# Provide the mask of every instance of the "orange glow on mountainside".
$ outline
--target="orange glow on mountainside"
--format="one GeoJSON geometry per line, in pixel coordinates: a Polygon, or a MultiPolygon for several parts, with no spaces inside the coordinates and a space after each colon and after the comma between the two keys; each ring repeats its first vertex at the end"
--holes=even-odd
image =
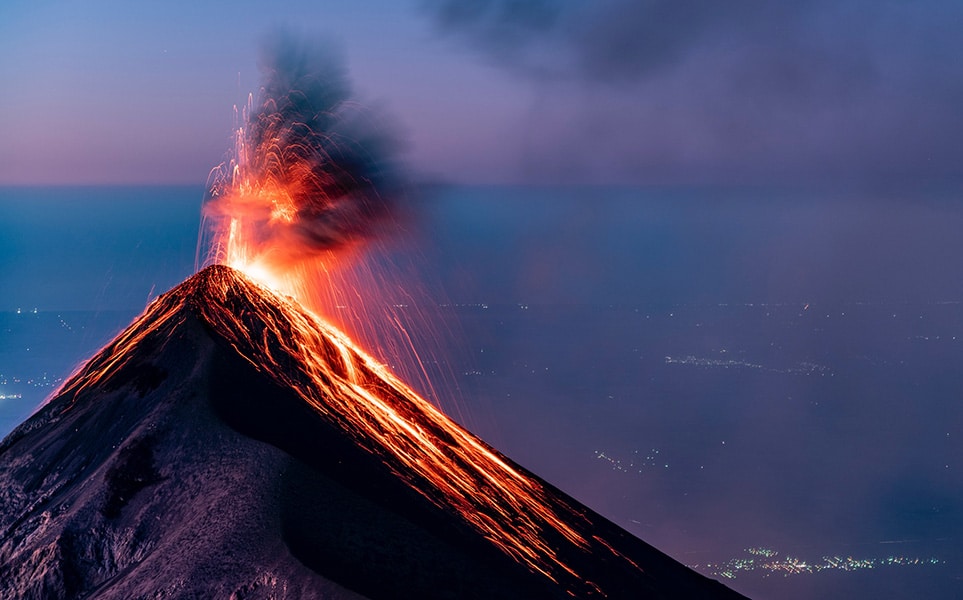
{"type": "Polygon", "coordinates": [[[605,553],[638,568],[604,541],[579,533],[591,526],[587,519],[563,504],[551,501],[541,484],[418,395],[339,331],[289,298],[282,296],[224,266],[212,266],[153,302],[136,322],[107,347],[98,360],[99,369],[82,371],[61,392],[75,393],[101,385],[135,354],[135,349],[149,334],[166,334],[193,313],[228,342],[233,349],[259,371],[283,387],[292,390],[322,416],[352,437],[359,446],[380,457],[401,479],[435,505],[453,511],[508,556],[581,596],[603,593],[593,583],[584,581],[560,554],[559,543],[548,543],[546,534],[562,543],[565,552],[605,553]]]}
{"type": "MultiPolygon", "coordinates": [[[[116,367],[122,366],[145,336],[172,326],[192,311],[256,369],[293,392],[365,450],[381,458],[395,474],[434,505],[454,513],[512,559],[545,576],[579,597],[600,595],[601,589],[578,574],[566,558],[595,552],[621,562],[627,569],[639,569],[613,548],[589,534],[591,523],[563,502],[551,499],[541,483],[442,413],[342,332],[345,328],[365,338],[383,356],[397,357],[397,345],[385,340],[394,335],[412,350],[411,335],[393,315],[369,304],[372,290],[356,278],[358,256],[364,241],[377,243],[381,225],[392,220],[391,171],[379,150],[384,142],[337,83],[304,68],[299,53],[282,44],[277,50],[279,60],[294,58],[292,71],[279,67],[270,72],[256,104],[252,96],[235,131],[231,159],[213,171],[209,195],[204,205],[198,263],[212,265],[150,305],[139,323],[129,328],[106,351],[105,368],[80,374],[64,391],[96,387],[116,367]],[[377,331],[396,327],[399,332],[377,331]]],[[[367,271],[366,283],[382,286],[381,274],[367,271]]],[[[416,355],[414,371],[426,372],[416,355]]]]}

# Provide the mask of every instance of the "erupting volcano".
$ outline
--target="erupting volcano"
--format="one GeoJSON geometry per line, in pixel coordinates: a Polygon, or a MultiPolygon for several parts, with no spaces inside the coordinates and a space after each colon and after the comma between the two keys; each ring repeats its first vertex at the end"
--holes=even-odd
{"type": "Polygon", "coordinates": [[[381,138],[360,126],[335,69],[318,67],[303,50],[279,38],[268,55],[265,86],[236,132],[234,156],[216,172],[206,205],[203,255],[212,264],[153,302],[139,318],[65,383],[62,389],[0,444],[0,598],[738,598],[738,594],[689,570],[536,477],[451,420],[333,326],[308,309],[320,283],[344,297],[361,291],[339,289],[348,279],[332,277],[391,212],[391,186],[381,138]]]}
{"type": "Polygon", "coordinates": [[[211,266],[153,302],[144,314],[85,366],[39,412],[8,436],[0,448],[0,596],[27,598],[88,597],[385,598],[557,598],[572,597],[649,598],[734,598],[740,596],[672,560],[537,478],[441,414],[334,329],[300,307],[226,266],[211,266]]]}
{"type": "Polygon", "coordinates": [[[273,289],[298,298],[303,303],[329,316],[333,304],[345,305],[344,297],[355,296],[358,281],[347,274],[358,261],[353,260],[363,244],[368,247],[395,221],[400,192],[392,150],[397,144],[384,120],[352,97],[346,76],[327,48],[276,34],[262,48],[261,70],[265,81],[257,98],[250,97],[233,136],[233,146],[227,160],[212,171],[198,251],[201,262],[230,265],[273,289]]]}

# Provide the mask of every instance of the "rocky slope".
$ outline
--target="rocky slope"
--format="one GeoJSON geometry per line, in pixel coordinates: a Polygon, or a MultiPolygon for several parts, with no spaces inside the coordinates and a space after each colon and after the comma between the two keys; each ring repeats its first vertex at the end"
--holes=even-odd
{"type": "Polygon", "coordinates": [[[154,302],[146,312],[66,383],[62,391],[0,443],[0,598],[680,598],[737,598],[741,596],[674,561],[521,468],[437,412],[334,331],[291,302],[256,285],[228,267],[209,267],[154,302]]]}

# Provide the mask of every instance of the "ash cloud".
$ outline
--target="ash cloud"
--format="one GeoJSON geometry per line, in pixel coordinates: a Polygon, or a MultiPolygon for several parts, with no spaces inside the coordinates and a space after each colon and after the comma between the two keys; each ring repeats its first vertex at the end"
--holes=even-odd
{"type": "Polygon", "coordinates": [[[662,69],[670,70],[683,63],[692,56],[713,48],[723,50],[729,41],[752,45],[769,45],[769,36],[783,36],[794,31],[805,18],[806,2],[782,3],[761,3],[750,0],[731,0],[727,2],[708,2],[701,0],[652,0],[640,2],[620,1],[601,3],[594,13],[580,17],[581,25],[573,27],[575,62],[583,76],[595,80],[611,82],[636,80],[657,74],[662,69]]]}
{"type": "Polygon", "coordinates": [[[432,14],[441,30],[463,35],[473,43],[506,64],[516,64],[521,55],[530,49],[535,38],[552,36],[564,12],[564,4],[550,0],[526,0],[514,1],[484,0],[430,0],[424,5],[432,14]]]}
{"type": "Polygon", "coordinates": [[[684,59],[688,52],[704,40],[728,29],[753,29],[772,23],[789,24],[793,15],[803,12],[806,2],[770,4],[741,0],[718,3],[699,0],[603,0],[596,2],[530,0],[428,0],[425,5],[441,31],[462,38],[509,68],[549,77],[576,77],[609,82],[640,79],[684,59]]]}
{"type": "Polygon", "coordinates": [[[963,118],[958,108],[963,99],[963,74],[958,65],[963,52],[963,5],[947,2],[909,3],[862,0],[778,2],[679,0],[600,0],[596,2],[526,0],[476,0],[467,4],[450,0],[425,0],[425,10],[445,37],[467,44],[510,73],[532,82],[539,96],[525,146],[533,151],[531,169],[552,175],[589,170],[610,178],[624,172],[656,177],[677,171],[684,178],[838,178],[881,176],[891,178],[963,178],[963,118]],[[575,144],[584,149],[579,165],[572,165],[570,151],[552,151],[575,144]]]}
{"type": "Polygon", "coordinates": [[[384,117],[365,107],[354,97],[340,56],[331,44],[278,31],[263,42],[259,63],[263,84],[246,114],[246,123],[239,129],[235,151],[230,163],[221,167],[211,188],[204,215],[216,218],[240,218],[249,230],[247,244],[272,262],[289,266],[329,251],[337,251],[377,234],[379,225],[393,213],[400,188],[397,154],[400,140],[384,117]]]}

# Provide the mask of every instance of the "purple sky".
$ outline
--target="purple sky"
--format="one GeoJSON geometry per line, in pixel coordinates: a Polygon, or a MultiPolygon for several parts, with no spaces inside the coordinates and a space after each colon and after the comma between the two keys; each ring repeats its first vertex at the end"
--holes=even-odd
{"type": "Polygon", "coordinates": [[[240,0],[229,5],[179,0],[163,2],[6,0],[0,10],[0,184],[202,183],[228,149],[233,107],[259,86],[256,59],[259,40],[276,27],[287,27],[304,34],[331,37],[339,44],[359,98],[396,119],[406,142],[405,161],[417,176],[476,183],[787,183],[821,181],[959,181],[963,162],[963,6],[956,2],[804,1],[791,3],[715,2],[689,0],[505,1],[252,2],[240,0]]]}

